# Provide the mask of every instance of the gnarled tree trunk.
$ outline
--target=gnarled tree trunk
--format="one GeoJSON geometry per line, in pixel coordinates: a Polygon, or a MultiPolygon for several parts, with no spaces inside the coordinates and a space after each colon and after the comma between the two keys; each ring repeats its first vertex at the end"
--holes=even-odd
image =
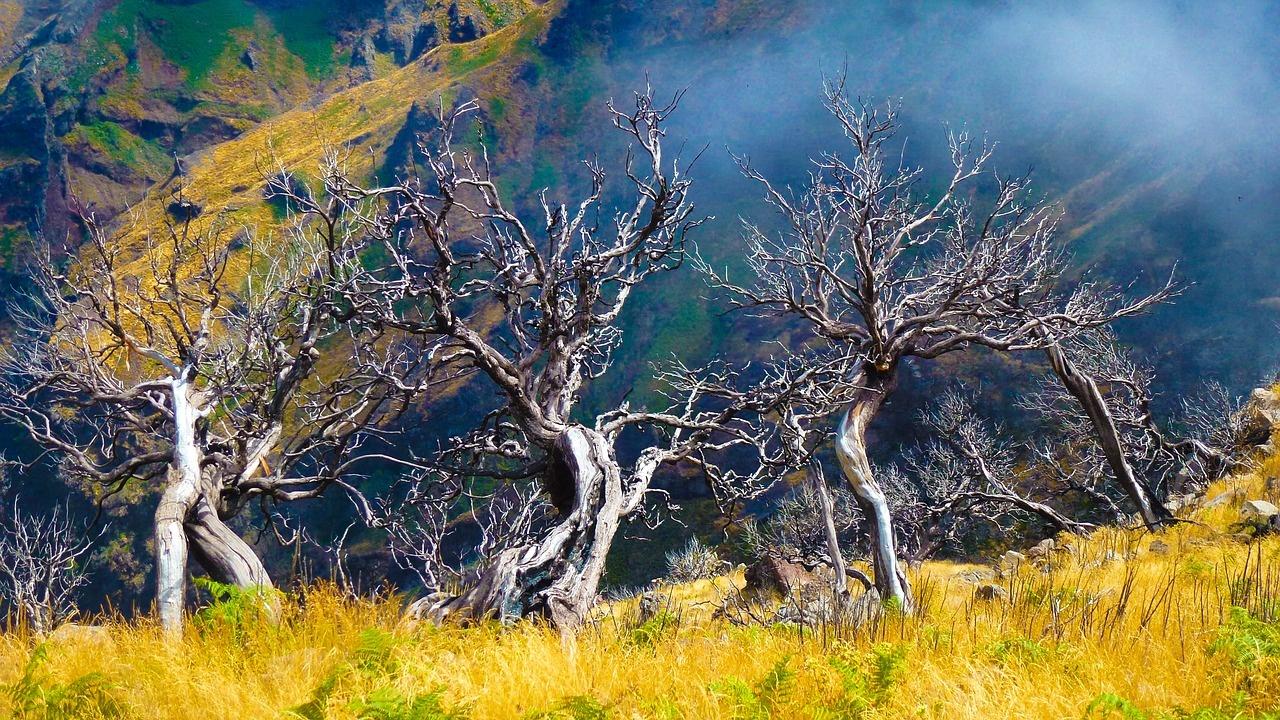
{"type": "Polygon", "coordinates": [[[540,615],[560,629],[571,629],[582,624],[595,600],[605,562],[622,517],[624,502],[620,469],[610,445],[602,434],[580,425],[572,425],[562,433],[556,445],[556,475],[563,481],[549,489],[562,518],[539,542],[505,550],[482,571],[477,584],[462,594],[432,603],[428,601],[410,611],[440,621],[448,618],[473,619],[496,617],[505,620],[540,615]]]}
{"type": "Polygon", "coordinates": [[[1059,345],[1051,344],[1046,347],[1046,352],[1055,373],[1067,391],[1079,402],[1089,418],[1099,443],[1118,483],[1137,508],[1146,526],[1153,529],[1166,525],[1174,519],[1173,514],[1156,498],[1152,497],[1145,484],[1135,473],[1125,454],[1119,430],[1104,397],[1093,378],[1079,369],[1070,359],[1059,345]]]}
{"type": "Polygon", "coordinates": [[[837,433],[836,452],[842,471],[869,525],[875,588],[883,599],[895,598],[907,612],[911,609],[912,601],[909,583],[898,559],[890,509],[884,491],[875,477],[866,452],[866,432],[870,423],[896,385],[896,368],[883,370],[868,366],[852,381],[860,389],[841,418],[837,433]]]}
{"type": "Polygon", "coordinates": [[[243,588],[261,587],[268,588],[273,586],[265,566],[249,544],[222,520],[207,497],[201,497],[188,515],[185,528],[191,551],[210,578],[218,582],[243,588]]]}

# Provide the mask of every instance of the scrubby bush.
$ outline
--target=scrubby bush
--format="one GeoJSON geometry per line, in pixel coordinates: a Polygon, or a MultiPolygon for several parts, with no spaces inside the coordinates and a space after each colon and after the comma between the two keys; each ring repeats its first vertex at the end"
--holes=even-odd
{"type": "Polygon", "coordinates": [[[694,537],[683,547],[667,553],[667,578],[675,582],[690,582],[715,577],[724,571],[726,564],[719,556],[715,550],[694,537]]]}

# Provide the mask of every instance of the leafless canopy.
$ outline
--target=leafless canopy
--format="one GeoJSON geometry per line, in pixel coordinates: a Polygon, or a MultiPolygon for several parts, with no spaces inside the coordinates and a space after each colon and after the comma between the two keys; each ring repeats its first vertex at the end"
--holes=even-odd
{"type": "Polygon", "coordinates": [[[662,105],[646,90],[626,110],[608,105],[612,125],[629,144],[618,185],[610,185],[602,163],[584,162],[590,190],[573,204],[555,203],[544,190],[533,207],[509,205],[500,193],[487,148],[468,149],[453,141],[460,122],[478,108],[472,101],[442,112],[438,130],[419,144],[418,162],[425,174],[383,187],[363,189],[335,165],[325,181],[341,213],[313,207],[322,225],[338,215],[361,230],[366,245],[387,261],[367,270],[348,297],[355,312],[372,324],[422,340],[435,376],[460,381],[453,391],[474,394],[488,411],[475,429],[417,460],[424,468],[399,486],[393,500],[364,506],[371,521],[389,528],[398,554],[417,566],[429,589],[448,585],[458,561],[472,561],[476,569],[462,593],[433,599],[427,611],[435,617],[542,614],[563,625],[580,623],[594,597],[605,557],[621,519],[644,514],[654,474],[660,466],[687,460],[705,469],[716,486],[758,485],[782,457],[768,424],[758,422],[827,367],[771,366],[758,371],[717,363],[694,369],[675,361],[658,371],[661,396],[654,407],[634,407],[626,401],[586,418],[580,400],[587,384],[607,373],[622,338],[620,318],[636,287],[655,276],[681,267],[686,257],[686,239],[701,223],[688,196],[692,185],[684,161],[664,151],[665,124],[680,99],[662,105]],[[614,447],[624,431],[651,439],[631,462],[619,462],[614,447]],[[736,448],[754,453],[757,461],[725,466],[716,460],[736,448]],[[471,537],[464,553],[446,556],[450,529],[471,537]],[[469,383],[479,377],[498,392],[497,402],[469,383]],[[611,211],[606,198],[627,198],[611,211]]]}
{"type": "Polygon", "coordinates": [[[704,261],[703,268],[715,285],[728,290],[739,306],[801,316],[824,338],[858,346],[872,365],[887,368],[906,355],[930,358],[974,344],[1006,351],[1043,347],[1042,326],[1060,341],[1151,307],[1173,290],[1173,284],[1136,300],[1127,300],[1121,289],[1085,281],[1063,292],[1060,281],[1068,259],[1056,237],[1057,217],[1055,206],[1035,201],[1027,176],[999,176],[987,170],[995,145],[962,131],[947,133],[953,170],[942,191],[932,200],[921,200],[922,167],[901,167],[889,145],[899,129],[897,105],[875,106],[849,98],[841,82],[826,86],[826,103],[852,145],[852,159],[830,152],[815,160],[809,183],[799,195],[789,188],[778,188],[752,167],[748,158],[737,158],[743,173],[764,187],[766,202],[779,214],[785,226],[779,235],[751,222],[745,225],[751,283],[740,284],[704,261]],[[980,208],[971,198],[971,187],[983,176],[995,182],[994,196],[980,208]]]}
{"type": "MultiPolygon", "coordinates": [[[[1175,493],[1194,493],[1246,461],[1249,449],[1249,430],[1242,404],[1218,383],[1207,383],[1199,393],[1182,399],[1172,417],[1159,418],[1155,406],[1155,371],[1124,348],[1110,331],[1102,329],[1079,336],[1062,347],[1063,355],[1078,375],[1092,379],[1116,427],[1120,448],[1139,480],[1152,496],[1160,501],[1175,493]]],[[[1121,507],[1125,496],[1105,479],[1111,474],[1093,419],[1055,374],[1042,379],[1036,392],[1022,396],[1021,405],[1044,416],[1053,434],[1037,451],[1043,462],[1057,467],[1058,483],[1085,496],[1096,509],[1115,521],[1129,515],[1121,507]]]]}
{"type": "Polygon", "coordinates": [[[977,413],[972,392],[958,387],[941,394],[922,414],[921,420],[933,437],[906,454],[902,468],[892,467],[883,471],[886,493],[898,523],[898,537],[906,556],[921,560],[947,548],[955,549],[979,531],[998,533],[1018,522],[1037,522],[1051,531],[1082,532],[1093,526],[1073,519],[1052,504],[1056,478],[1049,478],[1033,453],[1020,452],[1003,427],[977,413]]]}
{"type": "Polygon", "coordinates": [[[78,260],[63,271],[47,255],[32,268],[34,290],[12,310],[19,333],[0,358],[0,414],[24,428],[39,445],[57,458],[68,475],[94,487],[98,500],[106,502],[131,485],[159,486],[163,491],[157,512],[157,555],[160,562],[162,616],[171,628],[179,624],[187,541],[210,574],[220,581],[245,585],[270,583],[261,561],[223,522],[257,500],[266,512],[272,503],[317,496],[347,472],[363,441],[377,430],[372,423],[392,402],[417,392],[384,382],[387,366],[414,365],[418,354],[350,321],[356,315],[341,301],[357,260],[352,248],[300,222],[292,225],[288,244],[236,234],[217,217],[197,228],[190,219],[132,246],[116,239],[87,216],[87,243],[78,260]],[[337,353],[341,361],[325,363],[324,357],[337,353]]]}
{"type": "Polygon", "coordinates": [[[78,590],[87,583],[86,564],[92,549],[94,537],[73,522],[64,507],[58,507],[49,515],[33,515],[22,510],[15,502],[9,511],[0,518],[0,599],[10,612],[27,622],[36,635],[44,635],[77,613],[78,590]]]}
{"type": "Polygon", "coordinates": [[[889,509],[866,455],[865,430],[895,386],[899,362],[905,357],[932,358],[978,345],[1003,352],[1041,348],[1145,310],[1174,292],[1172,283],[1133,301],[1121,289],[1087,281],[1063,287],[1067,257],[1055,235],[1058,215],[1052,206],[1034,199],[1025,176],[1002,176],[987,170],[994,146],[965,132],[948,132],[951,168],[938,193],[925,197],[922,168],[904,166],[891,144],[899,128],[896,105],[877,106],[850,98],[841,80],[825,84],[825,103],[851,145],[849,156],[831,152],[814,159],[808,182],[800,191],[776,186],[742,157],[737,159],[743,173],[762,187],[766,204],[779,216],[779,232],[747,221],[743,238],[749,269],[744,282],[705,259],[697,260],[712,286],[725,291],[737,306],[756,314],[789,316],[803,320],[816,336],[862,357],[861,367],[846,380],[859,390],[847,405],[840,428],[836,454],[872,528],[877,587],[882,596],[909,602],[905,576],[898,570],[889,509]],[[988,201],[974,200],[980,177],[995,187],[988,201]]]}

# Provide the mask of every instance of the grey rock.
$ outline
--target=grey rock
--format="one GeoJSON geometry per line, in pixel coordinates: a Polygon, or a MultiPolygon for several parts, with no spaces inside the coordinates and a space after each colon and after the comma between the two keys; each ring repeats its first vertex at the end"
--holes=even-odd
{"type": "Polygon", "coordinates": [[[73,623],[65,623],[54,630],[48,638],[51,643],[68,646],[87,647],[93,647],[101,649],[108,649],[114,647],[114,641],[106,627],[73,623]]]}
{"type": "Polygon", "coordinates": [[[639,617],[637,622],[642,625],[660,614],[662,610],[670,605],[670,597],[664,594],[654,590],[649,590],[642,594],[638,606],[639,617]]]}
{"type": "Polygon", "coordinates": [[[1020,568],[1028,562],[1028,558],[1024,554],[1011,550],[1003,554],[996,564],[996,574],[1002,577],[1016,574],[1020,568]]]}
{"type": "Polygon", "coordinates": [[[1003,587],[999,585],[991,583],[984,583],[975,588],[974,596],[977,600],[990,602],[995,601],[1007,601],[1009,597],[1008,591],[1003,587]]]}
{"type": "Polygon", "coordinates": [[[1280,515],[1280,508],[1267,500],[1248,500],[1241,505],[1241,519],[1245,524],[1259,526],[1269,524],[1271,518],[1280,515]]]}
{"type": "Polygon", "coordinates": [[[815,581],[814,575],[798,564],[767,555],[745,569],[746,590],[750,593],[761,595],[788,595],[802,589],[815,581]]]}
{"type": "Polygon", "coordinates": [[[1034,562],[1042,562],[1050,559],[1056,547],[1053,539],[1048,538],[1028,549],[1025,555],[1030,560],[1034,562]]]}
{"type": "Polygon", "coordinates": [[[957,573],[955,577],[963,582],[977,585],[991,579],[996,575],[992,571],[984,569],[976,569],[972,570],[968,570],[957,573]]]}

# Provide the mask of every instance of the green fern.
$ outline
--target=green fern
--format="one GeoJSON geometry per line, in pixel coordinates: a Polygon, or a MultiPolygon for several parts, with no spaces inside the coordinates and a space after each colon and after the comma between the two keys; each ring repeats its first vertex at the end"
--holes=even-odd
{"type": "Polygon", "coordinates": [[[42,644],[35,648],[24,667],[23,674],[13,684],[0,686],[10,702],[10,716],[16,720],[74,720],[79,719],[108,720],[123,717],[123,710],[113,694],[113,687],[104,675],[97,673],[84,674],[64,684],[51,681],[44,666],[48,658],[48,649],[42,644]]]}
{"type": "Polygon", "coordinates": [[[236,635],[242,634],[247,624],[261,620],[269,614],[268,609],[274,601],[273,595],[276,591],[271,588],[262,586],[243,588],[201,577],[193,579],[196,587],[208,593],[212,600],[210,604],[197,611],[193,619],[197,628],[204,630],[219,626],[230,627],[236,635]]]}
{"type": "Polygon", "coordinates": [[[723,678],[709,686],[712,692],[731,703],[731,716],[736,720],[767,720],[772,717],[773,710],[785,703],[795,679],[795,672],[789,668],[790,657],[783,657],[768,670],[763,678],[753,686],[737,677],[723,678]]]}
{"type": "Polygon", "coordinates": [[[462,710],[445,708],[442,700],[443,688],[438,687],[425,694],[413,696],[407,696],[392,688],[384,687],[350,703],[350,709],[362,720],[466,720],[467,716],[462,710]]]}
{"type": "Polygon", "coordinates": [[[589,696],[583,695],[577,695],[565,698],[552,709],[531,713],[524,716],[526,720],[607,720],[609,716],[608,708],[597,700],[589,696]]]}
{"type": "Polygon", "coordinates": [[[1253,669],[1266,657],[1280,657],[1280,623],[1268,623],[1253,616],[1246,609],[1239,607],[1232,607],[1228,621],[1218,629],[1216,638],[1208,647],[1210,654],[1222,653],[1226,655],[1235,666],[1247,669],[1253,669]]]}

